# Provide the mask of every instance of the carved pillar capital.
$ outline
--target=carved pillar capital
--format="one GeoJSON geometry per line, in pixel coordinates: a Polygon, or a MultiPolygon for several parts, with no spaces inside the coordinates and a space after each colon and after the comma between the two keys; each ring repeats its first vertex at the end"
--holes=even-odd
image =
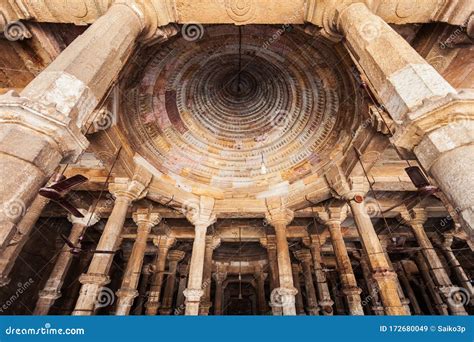
{"type": "Polygon", "coordinates": [[[151,181],[152,177],[151,173],[142,168],[138,168],[135,173],[131,180],[129,179],[119,178],[114,181],[116,182],[109,185],[109,192],[118,200],[123,199],[127,200],[131,202],[142,198],[146,196],[148,186],[151,181]]]}
{"type": "Polygon", "coordinates": [[[182,210],[187,219],[191,223],[197,228],[201,229],[205,229],[215,223],[216,219],[216,215],[213,211],[215,202],[213,198],[201,196],[198,201],[190,201],[184,205],[182,210]]]}
{"type": "Polygon", "coordinates": [[[179,262],[183,260],[186,254],[184,251],[178,250],[171,250],[168,254],[167,259],[171,262],[179,262]]]}
{"type": "Polygon", "coordinates": [[[143,227],[151,228],[159,224],[162,218],[160,214],[152,212],[150,209],[146,208],[140,208],[142,209],[138,209],[133,213],[132,217],[134,221],[137,225],[139,229],[143,227]]]}
{"type": "Polygon", "coordinates": [[[279,207],[281,208],[279,208],[271,209],[267,212],[265,217],[268,223],[274,227],[281,226],[285,226],[285,227],[290,224],[294,217],[294,212],[288,209],[279,207]]]}
{"type": "Polygon", "coordinates": [[[426,221],[428,217],[426,211],[422,208],[414,208],[410,210],[409,211],[406,207],[401,210],[399,215],[398,218],[402,223],[406,223],[408,225],[412,227],[417,226],[423,226],[423,225],[426,221]]]}
{"type": "Polygon", "coordinates": [[[301,249],[296,251],[295,250],[294,254],[297,260],[298,260],[302,263],[310,263],[312,259],[312,256],[310,250],[306,249],[301,249]]]}
{"type": "Polygon", "coordinates": [[[215,280],[218,284],[222,285],[223,283],[227,278],[227,272],[215,272],[213,275],[213,276],[215,280]]]}
{"type": "Polygon", "coordinates": [[[339,166],[334,166],[327,171],[325,175],[326,180],[334,196],[334,197],[345,200],[358,200],[362,201],[365,195],[369,189],[369,185],[367,181],[364,177],[353,177],[347,178],[342,170],[339,166]]]}
{"type": "Polygon", "coordinates": [[[176,239],[171,237],[165,236],[161,236],[157,238],[154,238],[153,240],[153,244],[160,250],[165,250],[167,251],[175,244],[176,240],[176,239]]]}
{"type": "Polygon", "coordinates": [[[316,214],[319,221],[330,228],[335,225],[338,226],[345,220],[347,216],[348,208],[346,204],[341,201],[333,201],[329,206],[325,207],[318,207],[314,208],[314,213],[316,214]]]}

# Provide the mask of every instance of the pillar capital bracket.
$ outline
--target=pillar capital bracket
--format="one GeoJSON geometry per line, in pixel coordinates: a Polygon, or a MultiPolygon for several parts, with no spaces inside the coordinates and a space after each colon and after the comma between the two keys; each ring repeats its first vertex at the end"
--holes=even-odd
{"type": "Polygon", "coordinates": [[[216,282],[221,284],[226,280],[227,276],[227,272],[215,272],[213,275],[214,278],[216,282]]]}
{"type": "Polygon", "coordinates": [[[168,252],[167,259],[170,261],[175,261],[179,262],[183,260],[186,254],[184,251],[178,250],[172,250],[168,252]]]}
{"type": "Polygon", "coordinates": [[[158,249],[162,249],[167,250],[173,246],[176,241],[176,239],[171,237],[165,236],[161,236],[157,238],[155,238],[153,239],[153,243],[158,249]]]}
{"type": "Polygon", "coordinates": [[[300,262],[305,263],[311,262],[312,258],[312,256],[310,250],[306,249],[301,249],[294,252],[295,257],[300,261],[300,262]]]}
{"type": "Polygon", "coordinates": [[[155,212],[153,212],[148,208],[139,208],[133,213],[132,217],[135,223],[140,227],[141,225],[145,225],[150,228],[155,226],[159,224],[162,218],[160,214],[155,212]]]}
{"type": "Polygon", "coordinates": [[[214,236],[206,236],[206,247],[208,247],[213,250],[217,248],[221,243],[221,238],[214,236]]]}
{"type": "Polygon", "coordinates": [[[323,207],[314,207],[314,213],[316,214],[319,221],[330,228],[330,227],[335,225],[339,225],[346,219],[348,210],[347,206],[348,205],[341,201],[332,201],[329,206],[323,207]]]}
{"type": "Polygon", "coordinates": [[[185,215],[189,222],[193,224],[196,228],[200,228],[205,229],[215,223],[216,219],[217,219],[214,210],[215,201],[214,198],[204,196],[200,196],[199,201],[190,201],[183,204],[182,212],[185,215]]]}
{"type": "Polygon", "coordinates": [[[141,167],[137,167],[133,176],[132,179],[122,178],[115,179],[115,183],[111,183],[109,186],[109,190],[116,199],[124,198],[130,201],[134,201],[145,197],[147,192],[147,188],[151,181],[152,177],[151,173],[141,167]]]}
{"type": "Polygon", "coordinates": [[[85,227],[89,227],[94,225],[100,220],[100,216],[98,214],[91,212],[86,211],[88,210],[82,209],[77,209],[85,216],[81,218],[77,217],[76,217],[70,214],[68,214],[67,218],[72,224],[76,224],[81,225],[85,227]]]}
{"type": "Polygon", "coordinates": [[[334,166],[329,169],[325,174],[326,180],[335,198],[346,200],[348,201],[353,200],[358,197],[362,199],[369,190],[369,185],[366,179],[360,176],[347,178],[344,173],[340,166],[334,166]]]}
{"type": "Polygon", "coordinates": [[[186,297],[186,301],[189,302],[199,302],[201,297],[203,296],[204,292],[202,289],[194,289],[188,288],[183,291],[183,295],[186,297]]]}
{"type": "Polygon", "coordinates": [[[428,217],[426,211],[422,208],[413,208],[409,210],[405,207],[400,211],[398,218],[400,222],[405,223],[411,226],[412,227],[417,225],[421,225],[422,226],[426,221],[428,217]]]}
{"type": "Polygon", "coordinates": [[[290,224],[294,217],[294,213],[291,209],[281,208],[270,209],[266,214],[265,218],[269,224],[273,226],[273,227],[281,225],[285,226],[285,227],[290,224]]]}

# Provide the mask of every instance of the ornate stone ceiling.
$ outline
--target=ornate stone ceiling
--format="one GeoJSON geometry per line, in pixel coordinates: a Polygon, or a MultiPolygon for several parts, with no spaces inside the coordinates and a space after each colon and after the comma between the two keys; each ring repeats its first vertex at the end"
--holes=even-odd
{"type": "Polygon", "coordinates": [[[159,173],[174,180],[178,188],[193,193],[197,188],[206,189],[222,198],[241,197],[262,198],[272,194],[275,188],[290,193],[295,186],[300,188],[322,173],[325,167],[342,156],[350,141],[352,129],[356,124],[360,105],[352,76],[341,56],[338,47],[320,37],[312,37],[295,28],[284,31],[277,27],[265,26],[245,26],[242,31],[240,84],[239,79],[239,27],[221,25],[206,27],[195,36],[184,34],[152,50],[146,49],[136,60],[139,81],[128,89],[119,125],[126,135],[134,151],[148,162],[159,173]]]}

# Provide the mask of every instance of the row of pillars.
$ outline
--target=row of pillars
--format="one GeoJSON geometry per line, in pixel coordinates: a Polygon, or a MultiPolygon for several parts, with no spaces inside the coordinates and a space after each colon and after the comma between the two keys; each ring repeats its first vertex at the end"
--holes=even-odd
{"type": "MultiPolygon", "coordinates": [[[[286,234],[286,228],[293,218],[293,212],[283,207],[270,209],[265,219],[274,227],[275,235],[260,240],[267,250],[269,269],[266,273],[261,270],[256,274],[260,312],[266,311],[264,284],[264,276],[268,272],[271,291],[270,304],[274,315],[294,315],[302,312],[302,301],[299,274],[303,273],[307,305],[307,312],[312,315],[333,315],[333,303],[321,259],[321,244],[316,234],[303,239],[306,248],[296,251],[294,255],[301,265],[292,264],[286,234]]],[[[364,248],[362,253],[352,253],[359,261],[373,306],[373,311],[386,314],[410,314],[410,300],[415,313],[419,312],[416,300],[399,266],[394,268],[388,256],[385,244],[380,242],[364,206],[356,199],[350,207],[364,248]],[[396,269],[401,279],[397,279],[396,269]]],[[[114,254],[120,245],[120,237],[127,211],[132,201],[142,197],[145,192],[146,177],[134,177],[132,181],[110,185],[110,191],[115,197],[114,207],[102,234],[87,272],[79,278],[82,286],[73,315],[89,315],[94,313],[101,288],[110,282],[109,273],[114,254]]],[[[179,292],[182,300],[187,297],[185,308],[186,314],[207,315],[212,304],[210,296],[212,271],[212,257],[214,249],[219,245],[220,239],[206,235],[207,226],[216,219],[209,211],[200,210],[187,218],[197,223],[190,265],[186,268],[189,273],[187,286],[181,279],[179,292]]],[[[410,227],[420,247],[417,263],[440,314],[465,315],[466,311],[453,296],[454,286],[423,226],[427,218],[425,211],[419,207],[409,211],[404,209],[399,216],[401,223],[410,227]]],[[[333,201],[328,206],[314,208],[318,220],[328,228],[334,252],[342,292],[350,315],[364,315],[361,294],[362,290],[358,286],[340,226],[347,216],[348,205],[341,201],[333,201]]],[[[184,251],[170,250],[176,239],[164,236],[152,240],[157,248],[156,258],[151,268],[147,266],[147,276],[152,278],[145,306],[147,315],[164,314],[171,314],[175,280],[178,264],[185,256],[184,251]],[[168,259],[168,274],[165,294],[161,295],[166,263],[168,259]]],[[[128,315],[135,300],[139,295],[138,287],[148,238],[152,228],[160,222],[161,216],[149,209],[139,209],[132,214],[137,226],[137,235],[123,277],[120,289],[117,293],[117,315],[128,315]]],[[[61,295],[60,291],[73,257],[70,247],[65,244],[58,255],[53,269],[39,297],[34,314],[47,314],[54,303],[61,295]]],[[[451,248],[452,236],[448,236],[444,241],[438,243],[449,265],[453,267],[457,281],[472,299],[474,295],[473,287],[451,248]]],[[[80,249],[80,238],[88,227],[98,222],[98,217],[83,211],[85,217],[81,219],[69,216],[72,225],[68,239],[80,249]]],[[[216,314],[222,313],[222,285],[225,278],[222,273],[216,272],[214,276],[217,288],[214,309],[216,314]]],[[[7,279],[14,257],[10,257],[0,270],[3,278],[7,279]]],[[[31,210],[38,219],[44,201],[33,202],[39,206],[31,210]]],[[[13,253],[5,253],[0,260],[5,260],[13,253]]],[[[36,219],[29,217],[28,222],[32,227],[36,219]]]]}

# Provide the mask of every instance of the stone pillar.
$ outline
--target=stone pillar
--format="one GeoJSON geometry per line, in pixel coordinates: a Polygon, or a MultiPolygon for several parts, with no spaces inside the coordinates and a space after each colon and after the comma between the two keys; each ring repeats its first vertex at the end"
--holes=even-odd
{"type": "Polygon", "coordinates": [[[210,236],[206,236],[206,243],[204,263],[203,280],[203,289],[204,293],[200,300],[200,304],[199,315],[208,315],[212,304],[210,296],[211,288],[212,266],[212,257],[214,249],[217,248],[220,243],[220,239],[210,236]]]}
{"type": "MultiPolygon", "coordinates": [[[[260,243],[266,248],[267,252],[269,269],[270,269],[270,285],[271,293],[275,293],[279,287],[279,280],[278,267],[276,245],[276,239],[274,235],[270,235],[265,238],[260,239],[260,243]]],[[[278,316],[282,316],[282,310],[281,306],[277,305],[273,305],[270,303],[273,315],[278,316]]]]}
{"type": "Polygon", "coordinates": [[[159,311],[161,315],[169,315],[172,313],[173,305],[173,298],[175,290],[176,278],[176,274],[178,263],[183,260],[185,256],[185,252],[178,250],[171,250],[168,254],[168,272],[165,287],[162,303],[159,311]]]}
{"type": "Polygon", "coordinates": [[[423,255],[421,252],[417,252],[416,261],[418,268],[420,272],[425,285],[429,292],[434,302],[435,308],[439,315],[448,315],[448,306],[443,301],[442,297],[435,284],[429,271],[429,268],[423,255]]]}
{"type": "Polygon", "coordinates": [[[216,284],[215,296],[214,303],[214,315],[223,315],[223,298],[224,292],[223,283],[226,279],[227,277],[227,273],[223,272],[216,272],[215,274],[214,272],[214,277],[216,284]]]}
{"type": "Polygon", "coordinates": [[[183,293],[186,288],[188,274],[189,272],[189,265],[187,264],[180,264],[178,267],[178,272],[180,276],[179,280],[178,293],[177,295],[175,315],[182,315],[184,312],[184,302],[185,298],[183,293]]]}
{"type": "Polygon", "coordinates": [[[283,207],[285,206],[278,206],[268,211],[266,217],[267,222],[274,227],[276,236],[276,244],[279,279],[279,288],[273,290],[271,296],[273,305],[281,305],[283,313],[283,315],[296,315],[295,298],[297,291],[293,284],[292,268],[287,239],[286,236],[286,227],[293,219],[293,212],[283,207]]]}
{"type": "Polygon", "coordinates": [[[412,46],[383,20],[369,10],[365,4],[359,2],[340,7],[335,11],[337,27],[344,35],[347,46],[357,64],[368,79],[368,83],[380,102],[384,105],[397,127],[393,141],[399,148],[414,152],[424,169],[428,171],[459,212],[459,215],[471,238],[474,232],[474,137],[471,133],[474,129],[474,96],[472,92],[457,91],[429,64],[418,54],[412,46]]]}
{"type": "Polygon", "coordinates": [[[13,267],[18,256],[26,243],[31,232],[42,211],[49,201],[49,200],[44,197],[37,195],[21,220],[18,224],[16,232],[11,240],[9,245],[4,248],[0,253],[0,287],[6,286],[10,281],[9,275],[13,267]]]}
{"type": "Polygon", "coordinates": [[[322,243],[317,235],[311,235],[309,239],[305,238],[303,239],[303,243],[310,248],[316,280],[316,286],[318,298],[319,310],[323,315],[333,315],[333,309],[332,307],[334,303],[331,298],[329,289],[326,278],[326,275],[322,268],[321,247],[322,243]]]}
{"type": "MultiPolygon", "coordinates": [[[[369,264],[374,280],[376,281],[384,308],[387,315],[409,315],[398,294],[399,286],[396,274],[388,261],[365,207],[363,193],[352,192],[345,196],[349,203],[365,253],[368,257],[369,264]]],[[[353,186],[357,188],[360,184],[355,186],[354,182],[358,180],[351,180],[353,186]]]]}
{"type": "MultiPolygon", "coordinates": [[[[65,242],[57,258],[53,269],[43,289],[39,292],[39,296],[33,314],[36,315],[47,315],[55,300],[61,297],[61,289],[70,267],[73,256],[71,248],[65,242]]],[[[68,219],[73,224],[68,238],[73,245],[80,249],[81,239],[84,234],[87,227],[93,225],[98,222],[99,218],[96,214],[90,213],[82,209],[78,210],[85,216],[82,218],[78,218],[69,214],[68,219]]]]}
{"type": "Polygon", "coordinates": [[[301,263],[305,282],[305,286],[307,297],[307,310],[310,315],[319,315],[319,309],[316,297],[316,291],[314,285],[311,267],[311,262],[312,258],[310,250],[306,249],[302,249],[295,252],[295,256],[301,263]]]}
{"type": "Polygon", "coordinates": [[[109,191],[115,196],[115,201],[113,209],[108,219],[96,249],[100,253],[95,253],[93,257],[87,273],[83,274],[79,279],[82,285],[73,315],[91,315],[94,313],[96,301],[102,287],[111,281],[108,275],[114,257],[114,253],[119,247],[121,234],[128,208],[133,201],[146,195],[146,188],[151,180],[151,175],[143,170],[138,170],[131,181],[126,180],[109,185],[109,191]]]}
{"type": "Polygon", "coordinates": [[[414,291],[407,276],[402,263],[398,262],[396,268],[397,274],[402,286],[403,286],[406,291],[413,309],[413,313],[416,315],[422,315],[422,312],[417,299],[414,291]]]}
{"type": "Polygon", "coordinates": [[[369,297],[365,299],[363,305],[366,305],[369,299],[372,305],[372,310],[375,315],[384,315],[385,313],[378,294],[379,291],[370,271],[369,264],[368,266],[367,256],[358,252],[357,250],[352,253],[355,258],[359,260],[359,262],[368,291],[369,297]]]}
{"type": "Polygon", "coordinates": [[[339,287],[338,285],[340,284],[337,275],[337,270],[332,270],[327,273],[327,277],[328,285],[332,291],[333,292],[334,304],[336,310],[336,314],[339,315],[346,315],[346,311],[345,307],[344,302],[342,299],[342,295],[340,293],[339,287]]]}
{"type": "Polygon", "coordinates": [[[200,300],[204,292],[202,288],[203,282],[204,261],[206,245],[206,234],[207,228],[215,222],[216,218],[213,213],[214,203],[213,199],[204,197],[200,197],[200,202],[195,209],[190,212],[186,213],[188,220],[195,226],[195,234],[192,251],[188,281],[188,286],[183,295],[186,297],[186,304],[185,315],[198,315],[200,300]]]}
{"type": "Polygon", "coordinates": [[[133,312],[134,315],[142,315],[143,311],[143,307],[145,302],[146,297],[147,289],[152,271],[153,267],[152,264],[147,264],[142,267],[142,276],[140,282],[140,284],[138,290],[138,294],[136,306],[133,312]]]}
{"type": "Polygon", "coordinates": [[[474,289],[470,279],[465,272],[455,255],[451,247],[453,240],[453,234],[446,233],[448,234],[443,234],[444,240],[439,245],[446,259],[448,265],[454,273],[460,286],[465,289],[467,293],[470,298],[470,305],[474,305],[474,289]]]}
{"type": "MultiPolygon", "coordinates": [[[[402,304],[404,306],[407,313],[411,314],[410,305],[410,301],[405,295],[402,288],[397,275],[396,279],[398,292],[399,297],[402,304]]],[[[386,260],[388,261],[390,268],[391,269],[395,271],[395,269],[391,261],[388,251],[388,246],[389,240],[387,236],[384,236],[380,241],[382,247],[385,254],[386,260]]]]}
{"type": "Polygon", "coordinates": [[[123,277],[122,283],[120,289],[116,293],[118,298],[115,315],[129,315],[134,300],[139,294],[137,290],[144,257],[147,244],[147,240],[152,228],[158,224],[161,220],[161,216],[157,213],[153,213],[150,209],[138,209],[133,215],[133,219],[137,225],[137,234],[123,277]]]}
{"type": "MultiPolygon", "coordinates": [[[[0,178],[3,182],[0,192],[0,197],[7,208],[27,207],[61,162],[74,162],[86,148],[88,143],[82,132],[90,115],[106,93],[133,51],[137,37],[146,29],[152,29],[142,8],[134,2],[128,1],[112,6],[83,33],[68,46],[56,59],[18,94],[12,91],[0,97],[0,178]]],[[[3,210],[0,214],[0,249],[5,247],[14,235],[22,215],[11,215],[11,210],[3,210]]]]}
{"type": "Polygon", "coordinates": [[[306,315],[305,311],[304,306],[301,288],[300,272],[301,272],[300,266],[297,264],[292,264],[293,283],[295,288],[296,288],[297,292],[295,296],[295,300],[296,314],[299,315],[306,315]]]}
{"type": "Polygon", "coordinates": [[[455,296],[460,294],[456,294],[456,288],[452,283],[441,261],[425,231],[423,225],[427,218],[426,212],[421,208],[414,208],[409,211],[405,209],[400,214],[400,218],[404,224],[410,226],[421,249],[421,252],[428,266],[437,290],[438,290],[445,303],[447,304],[452,315],[468,315],[462,304],[458,304],[463,301],[460,299],[456,300],[455,296]]]}
{"type": "Polygon", "coordinates": [[[169,249],[175,244],[175,239],[165,236],[160,236],[162,237],[153,240],[153,242],[157,247],[158,249],[154,263],[154,272],[150,288],[148,295],[148,299],[145,305],[146,309],[146,315],[155,315],[158,313],[158,309],[160,305],[160,297],[163,280],[163,276],[165,271],[166,261],[167,256],[169,249]]]}
{"type": "Polygon", "coordinates": [[[336,260],[337,268],[342,286],[342,292],[345,296],[346,301],[351,315],[364,315],[360,297],[361,289],[358,287],[355,276],[353,272],[351,261],[346,248],[341,229],[341,223],[346,219],[347,207],[341,203],[335,202],[329,207],[326,208],[320,207],[314,209],[320,221],[328,227],[336,260]]]}

